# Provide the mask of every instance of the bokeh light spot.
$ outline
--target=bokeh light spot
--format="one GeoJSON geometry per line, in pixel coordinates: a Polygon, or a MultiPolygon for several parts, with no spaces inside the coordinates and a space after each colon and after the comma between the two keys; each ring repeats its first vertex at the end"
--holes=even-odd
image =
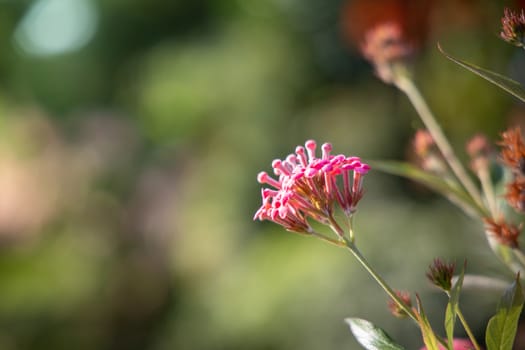
{"type": "Polygon", "coordinates": [[[98,20],[98,15],[97,10],[91,0],[37,0],[24,16],[16,29],[14,38],[18,46],[26,53],[37,56],[48,56],[62,54],[78,50],[87,44],[95,34],[98,20]]]}

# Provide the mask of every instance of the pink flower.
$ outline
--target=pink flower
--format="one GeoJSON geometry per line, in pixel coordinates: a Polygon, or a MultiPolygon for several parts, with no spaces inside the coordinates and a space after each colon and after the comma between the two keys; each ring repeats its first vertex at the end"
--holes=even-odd
{"type": "MultiPolygon", "coordinates": [[[[474,349],[474,347],[470,340],[466,339],[460,339],[458,338],[453,340],[453,349],[456,350],[470,350],[474,349]]],[[[447,350],[441,345],[439,345],[439,349],[442,350],[447,350]]],[[[423,347],[419,350],[427,350],[427,348],[423,347]]]]}
{"type": "Polygon", "coordinates": [[[310,218],[325,224],[330,224],[333,220],[334,205],[338,205],[348,217],[356,210],[356,206],[363,194],[362,183],[363,176],[371,168],[357,157],[347,157],[341,154],[337,155],[331,155],[332,145],[326,142],[322,146],[322,154],[319,159],[316,155],[316,141],[310,140],[305,143],[305,147],[300,146],[296,147],[295,153],[290,154],[283,160],[277,159],[272,162],[273,171],[277,179],[264,172],[259,173],[258,180],[261,184],[267,184],[273,188],[262,188],[262,205],[255,214],[254,219],[273,221],[290,231],[309,234],[313,230],[308,222],[310,218]]]}

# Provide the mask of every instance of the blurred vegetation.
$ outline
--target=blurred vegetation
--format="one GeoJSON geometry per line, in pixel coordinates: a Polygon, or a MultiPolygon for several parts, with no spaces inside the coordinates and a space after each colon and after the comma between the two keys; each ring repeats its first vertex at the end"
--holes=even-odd
{"type": "MultiPolygon", "coordinates": [[[[410,349],[422,344],[413,324],[393,319],[386,308],[386,298],[345,251],[284,232],[279,226],[251,221],[260,200],[256,174],[309,138],[333,143],[334,151],[374,159],[406,159],[414,130],[422,125],[402,94],[378,81],[344,32],[345,5],[359,0],[203,0],[189,1],[133,0],[3,0],[0,5],[0,349],[349,349],[358,347],[342,319],[349,316],[368,318],[410,349]]],[[[434,47],[438,41],[453,54],[524,81],[523,54],[497,39],[504,2],[448,0],[436,2],[422,29],[427,37],[415,61],[417,80],[450,137],[460,151],[470,136],[481,131],[493,139],[509,123],[523,123],[524,109],[505,93],[447,61],[434,47]]],[[[503,267],[493,260],[478,223],[473,222],[444,200],[415,184],[372,171],[366,178],[366,193],[356,218],[357,238],[369,259],[397,288],[420,292],[432,320],[441,320],[444,301],[430,289],[423,276],[434,256],[469,261],[470,272],[501,273],[503,267]]],[[[468,299],[464,312],[478,332],[495,307],[489,295],[468,299]]],[[[377,1],[378,12],[390,0],[377,1]]]]}

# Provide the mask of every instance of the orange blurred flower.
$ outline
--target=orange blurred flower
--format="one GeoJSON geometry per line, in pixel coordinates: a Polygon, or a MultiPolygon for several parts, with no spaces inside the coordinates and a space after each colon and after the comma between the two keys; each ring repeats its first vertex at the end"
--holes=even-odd
{"type": "Polygon", "coordinates": [[[505,195],[505,198],[511,207],[513,207],[516,211],[521,212],[525,212],[525,178],[519,177],[513,181],[507,184],[506,187],[507,191],[505,195]]]}
{"type": "Polygon", "coordinates": [[[522,137],[521,131],[520,127],[516,127],[506,131],[502,133],[502,141],[498,144],[502,146],[501,151],[501,158],[503,163],[507,166],[512,169],[515,174],[523,174],[525,171],[525,143],[522,137]]]}
{"type": "Polygon", "coordinates": [[[414,1],[406,0],[376,0],[372,1],[360,0],[347,1],[342,10],[342,27],[345,37],[354,45],[358,47],[362,45],[366,35],[370,30],[382,24],[388,23],[398,26],[401,33],[407,42],[411,47],[420,47],[427,37],[429,17],[433,1],[431,0],[414,1]]]}
{"type": "Polygon", "coordinates": [[[489,233],[492,236],[498,240],[500,244],[508,246],[512,248],[519,248],[518,239],[520,234],[521,228],[506,222],[502,219],[495,220],[490,218],[484,218],[485,228],[489,233]]]}

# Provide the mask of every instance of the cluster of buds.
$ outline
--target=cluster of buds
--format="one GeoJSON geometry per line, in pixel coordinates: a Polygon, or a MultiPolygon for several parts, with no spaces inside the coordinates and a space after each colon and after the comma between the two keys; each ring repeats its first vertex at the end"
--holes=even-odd
{"type": "Polygon", "coordinates": [[[492,148],[486,136],[479,133],[470,139],[466,146],[467,153],[471,160],[470,167],[474,173],[479,174],[480,172],[488,170],[490,161],[490,157],[492,153],[492,148]]]}
{"type": "Polygon", "coordinates": [[[446,292],[450,291],[452,287],[452,279],[454,275],[455,267],[455,263],[446,263],[439,259],[434,259],[433,263],[429,267],[426,275],[429,281],[434,285],[446,292]]]}
{"type": "MultiPolygon", "coordinates": [[[[273,188],[262,188],[262,205],[256,213],[254,219],[273,221],[289,231],[306,234],[312,233],[313,229],[308,222],[309,218],[330,226],[334,225],[333,213],[335,205],[338,205],[347,216],[351,216],[356,210],[356,206],[363,194],[362,184],[364,175],[371,169],[357,157],[349,157],[331,154],[332,146],[328,142],[322,145],[322,155],[319,159],[316,155],[316,141],[310,140],[305,143],[305,147],[298,146],[293,154],[288,155],[284,160],[277,159],[272,162],[273,171],[277,179],[264,172],[259,173],[258,178],[259,183],[269,185],[273,188]]],[[[340,236],[343,232],[337,232],[340,236]]]]}
{"type": "MultiPolygon", "coordinates": [[[[502,133],[502,140],[498,143],[501,147],[500,156],[501,163],[510,170],[513,175],[513,180],[506,184],[506,191],[505,198],[508,204],[518,212],[525,213],[525,144],[522,137],[520,127],[514,127],[502,133]]],[[[519,238],[521,231],[521,225],[517,226],[509,222],[502,213],[495,213],[491,218],[487,217],[483,218],[485,229],[488,235],[493,238],[500,244],[507,246],[514,249],[519,247],[519,238]]],[[[489,149],[485,140],[479,139],[474,139],[467,148],[473,160],[473,166],[479,170],[481,166],[488,166],[484,163],[487,161],[489,149]]]]}
{"type": "Polygon", "coordinates": [[[447,170],[447,166],[444,161],[443,157],[430,133],[426,130],[421,129],[416,131],[412,143],[414,153],[417,158],[417,164],[423,169],[434,174],[443,175],[447,170]]]}
{"type": "MultiPolygon", "coordinates": [[[[388,300],[388,308],[393,316],[397,317],[398,318],[405,318],[409,316],[405,310],[394,300],[392,298],[388,300]]],[[[400,300],[406,307],[411,308],[412,306],[411,296],[409,292],[405,291],[395,291],[395,292],[397,296],[400,300]]]]}
{"type": "Polygon", "coordinates": [[[501,38],[511,44],[520,47],[524,47],[525,43],[525,14],[522,9],[521,13],[516,13],[507,8],[504,11],[504,16],[501,21],[502,21],[502,29],[500,35],[501,38]]]}
{"type": "Polygon", "coordinates": [[[364,57],[372,63],[379,78],[386,83],[393,83],[400,67],[404,67],[413,51],[410,45],[406,41],[401,28],[398,24],[388,22],[378,25],[366,33],[364,42],[361,46],[361,50],[364,57]]]}
{"type": "Polygon", "coordinates": [[[493,237],[501,244],[505,245],[512,248],[519,248],[518,240],[521,230],[521,225],[518,227],[505,221],[503,218],[496,219],[484,218],[485,228],[488,233],[493,237]]]}
{"type": "Polygon", "coordinates": [[[505,197],[510,205],[517,210],[521,212],[525,212],[525,178],[521,177],[517,177],[511,182],[507,186],[507,191],[505,197]]]}
{"type": "Polygon", "coordinates": [[[519,212],[525,212],[525,143],[522,137],[521,130],[518,126],[502,133],[502,141],[500,142],[501,150],[501,159],[504,165],[508,167],[513,172],[513,181],[507,185],[507,191],[505,197],[510,206],[519,212]]]}

